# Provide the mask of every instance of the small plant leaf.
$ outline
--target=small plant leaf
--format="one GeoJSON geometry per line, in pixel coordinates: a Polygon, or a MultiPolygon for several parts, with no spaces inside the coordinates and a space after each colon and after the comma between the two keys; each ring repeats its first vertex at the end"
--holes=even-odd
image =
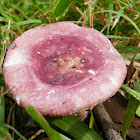
{"type": "Polygon", "coordinates": [[[69,115],[70,116],[58,117],[54,117],[46,116],[47,120],[51,121],[50,122],[58,127],[68,133],[76,139],[79,140],[102,140],[102,139],[96,132],[89,128],[86,124],[82,122],[77,118],[75,116],[69,115]]]}
{"type": "Polygon", "coordinates": [[[71,140],[69,138],[61,134],[55,130],[51,127],[49,125],[45,118],[34,108],[32,106],[28,106],[27,105],[26,110],[31,117],[42,127],[50,139],[51,140],[71,140]]]}

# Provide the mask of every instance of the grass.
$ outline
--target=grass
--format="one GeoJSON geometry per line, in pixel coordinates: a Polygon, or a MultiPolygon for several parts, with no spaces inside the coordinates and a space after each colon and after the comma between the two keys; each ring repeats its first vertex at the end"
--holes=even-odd
{"type": "MultiPolygon", "coordinates": [[[[140,37],[139,38],[140,30],[140,2],[137,0],[99,0],[68,0],[70,1],[64,0],[19,0],[1,0],[0,9],[0,41],[1,39],[0,49],[1,53],[0,54],[1,59],[0,72],[0,85],[1,89],[0,104],[0,140],[8,137],[11,139],[18,138],[25,139],[27,138],[34,139],[34,137],[31,137],[31,134],[24,134],[25,136],[22,135],[23,131],[23,121],[22,119],[24,116],[21,110],[20,116],[21,114],[20,127],[14,127],[14,123],[10,123],[18,120],[14,115],[14,108],[15,107],[11,108],[11,113],[6,112],[5,108],[7,108],[4,103],[8,101],[7,100],[11,103],[11,107],[15,103],[11,96],[7,92],[4,96],[3,93],[7,91],[2,77],[3,73],[2,66],[6,52],[14,40],[24,32],[29,29],[33,28],[45,23],[49,23],[63,21],[68,21],[76,23],[80,26],[94,28],[100,31],[108,37],[122,56],[125,58],[123,59],[131,60],[134,54],[139,51],[140,43],[139,45],[140,37]],[[9,132],[6,128],[12,129],[13,131],[9,130],[9,132]],[[7,115],[9,120],[7,121],[7,115]],[[5,123],[9,122],[9,124],[5,123]]],[[[139,91],[135,89],[133,90],[129,89],[128,87],[122,86],[122,89],[129,94],[136,100],[137,104],[140,98],[139,91]]],[[[128,128],[127,123],[130,125],[135,113],[128,120],[126,116],[124,119],[123,127],[127,129],[128,128]]],[[[75,131],[77,131],[76,138],[78,138],[78,134],[82,132],[80,130],[68,131],[64,128],[60,128],[75,137],[75,131]]],[[[57,135],[62,135],[54,130],[49,126],[51,132],[48,134],[47,130],[43,127],[47,134],[51,137],[50,134],[54,132],[57,135]]],[[[95,140],[97,135],[89,129],[89,139],[92,139],[95,135],[95,140]]],[[[87,131],[87,125],[79,123],[83,127],[83,131],[87,131]]],[[[138,53],[136,57],[136,61],[139,62],[140,60],[140,54],[138,53]]],[[[122,132],[123,139],[127,138],[126,137],[126,130],[122,132]]],[[[92,121],[95,121],[92,116],[90,124],[90,128],[92,127],[92,121]]],[[[74,122],[73,118],[68,118],[72,122],[74,122]]],[[[71,123],[66,126],[71,128],[71,123]]],[[[17,105],[16,107],[19,111],[20,108],[17,105]]],[[[64,122],[61,119],[58,121],[62,122],[60,124],[64,122]]],[[[129,106],[131,106],[131,101],[129,101],[129,106]]],[[[60,127],[59,122],[56,127],[60,127]]],[[[88,138],[83,136],[83,140],[88,138]]],[[[82,135],[79,135],[81,140],[82,135]]],[[[130,110],[125,113],[127,113],[132,110],[130,110]]],[[[135,112],[137,109],[135,107],[135,112]]]]}

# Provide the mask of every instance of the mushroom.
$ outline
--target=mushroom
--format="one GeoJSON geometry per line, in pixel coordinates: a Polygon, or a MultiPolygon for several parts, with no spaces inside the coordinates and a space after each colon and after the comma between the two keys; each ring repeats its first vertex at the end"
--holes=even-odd
{"type": "Polygon", "coordinates": [[[126,66],[124,61],[122,57],[112,45],[108,38],[104,35],[98,31],[94,29],[81,27],[72,23],[64,22],[57,22],[59,23],[54,23],[42,25],[38,27],[31,29],[25,32],[13,42],[8,51],[5,60],[3,68],[4,73],[4,77],[7,89],[10,90],[10,93],[16,101],[18,105],[24,108],[29,105],[30,105],[37,109],[41,114],[53,116],[63,116],[77,113],[93,107],[97,104],[106,100],[110,97],[114,95],[116,91],[120,88],[124,80],[126,73],[126,66]]]}

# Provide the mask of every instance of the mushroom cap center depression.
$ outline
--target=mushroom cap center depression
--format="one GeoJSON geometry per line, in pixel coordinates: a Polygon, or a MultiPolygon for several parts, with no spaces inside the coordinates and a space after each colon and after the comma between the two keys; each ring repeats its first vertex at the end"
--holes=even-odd
{"type": "Polygon", "coordinates": [[[48,39],[41,41],[34,45],[33,49],[31,50],[32,54],[31,53],[32,61],[32,68],[36,76],[43,82],[54,85],[62,85],[73,84],[83,79],[88,75],[89,75],[93,74],[104,66],[104,62],[103,55],[102,51],[98,48],[97,49],[96,45],[91,42],[80,37],[75,36],[61,35],[56,35],[49,39],[48,39]]]}

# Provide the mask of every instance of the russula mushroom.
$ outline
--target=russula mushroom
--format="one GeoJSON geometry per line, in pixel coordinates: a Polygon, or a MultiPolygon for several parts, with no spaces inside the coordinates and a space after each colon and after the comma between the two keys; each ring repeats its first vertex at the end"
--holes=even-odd
{"type": "Polygon", "coordinates": [[[19,105],[25,108],[26,106],[30,105],[36,108],[40,113],[45,114],[52,116],[63,116],[76,113],[93,107],[97,104],[106,100],[113,95],[121,86],[125,77],[126,73],[126,66],[124,61],[120,54],[116,50],[112,45],[108,38],[98,31],[94,29],[81,27],[72,23],[64,22],[57,22],[59,23],[46,24],[29,30],[25,32],[13,42],[8,51],[5,60],[3,68],[4,73],[4,77],[7,89],[10,90],[10,93],[19,105]]]}

